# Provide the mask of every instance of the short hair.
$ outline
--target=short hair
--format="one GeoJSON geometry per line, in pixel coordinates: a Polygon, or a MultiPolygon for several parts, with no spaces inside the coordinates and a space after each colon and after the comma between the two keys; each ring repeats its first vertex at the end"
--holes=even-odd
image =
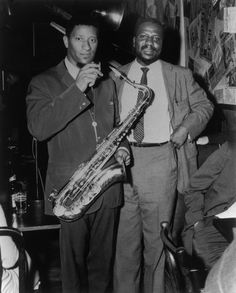
{"type": "Polygon", "coordinates": [[[149,17],[139,17],[136,22],[134,29],[134,36],[137,36],[137,33],[140,26],[144,23],[149,22],[154,24],[160,27],[161,28],[163,33],[164,33],[164,26],[159,20],[149,17]]]}
{"type": "Polygon", "coordinates": [[[75,26],[79,25],[94,26],[97,30],[98,35],[99,35],[101,27],[100,28],[100,23],[97,19],[92,16],[91,16],[83,15],[85,16],[74,17],[71,19],[69,21],[66,26],[66,36],[69,37],[70,37],[71,33],[73,30],[75,26]]]}

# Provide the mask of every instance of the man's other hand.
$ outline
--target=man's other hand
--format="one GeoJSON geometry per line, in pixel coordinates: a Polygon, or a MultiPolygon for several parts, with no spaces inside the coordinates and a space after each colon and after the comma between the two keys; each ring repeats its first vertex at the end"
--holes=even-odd
{"type": "Polygon", "coordinates": [[[125,164],[127,167],[130,163],[131,159],[130,160],[130,155],[129,151],[125,148],[119,148],[115,154],[115,157],[118,163],[122,164],[120,165],[125,164]]]}
{"type": "Polygon", "coordinates": [[[188,132],[186,128],[182,126],[179,126],[178,128],[174,130],[170,138],[171,141],[174,146],[174,147],[179,148],[183,145],[186,140],[188,136],[188,132]]]}

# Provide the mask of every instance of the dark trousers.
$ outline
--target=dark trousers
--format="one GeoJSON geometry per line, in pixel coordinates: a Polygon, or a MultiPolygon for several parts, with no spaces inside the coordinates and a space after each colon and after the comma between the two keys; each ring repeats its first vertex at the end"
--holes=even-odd
{"type": "Polygon", "coordinates": [[[199,263],[203,265],[206,269],[210,269],[220,257],[229,244],[222,234],[217,230],[213,224],[214,217],[210,216],[212,217],[207,217],[200,221],[198,223],[196,226],[189,229],[183,233],[183,240],[186,251],[196,257],[199,261],[199,263]],[[192,253],[190,248],[192,245],[192,253]]]}
{"type": "Polygon", "coordinates": [[[61,269],[63,293],[110,293],[112,289],[113,260],[114,248],[117,226],[119,208],[109,208],[102,206],[97,212],[84,215],[81,219],[68,223],[63,222],[61,226],[60,243],[61,263],[62,271],[61,269]]]}
{"type": "Polygon", "coordinates": [[[184,199],[184,195],[178,192],[176,200],[174,213],[172,217],[172,237],[176,245],[180,246],[182,245],[182,241],[181,234],[184,228],[185,212],[185,206],[184,199]]]}

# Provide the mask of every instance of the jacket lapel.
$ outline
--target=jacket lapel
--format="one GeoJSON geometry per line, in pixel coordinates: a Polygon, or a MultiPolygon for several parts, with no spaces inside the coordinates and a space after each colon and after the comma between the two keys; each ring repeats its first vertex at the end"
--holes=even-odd
{"type": "MultiPolygon", "coordinates": [[[[116,83],[118,95],[119,106],[119,110],[121,113],[121,98],[123,90],[123,89],[125,82],[122,78],[118,78],[117,76],[116,81],[116,83]]],[[[120,71],[127,75],[128,75],[128,73],[130,69],[132,63],[133,62],[129,63],[119,68],[120,71]]]]}
{"type": "Polygon", "coordinates": [[[161,61],[162,67],[163,77],[165,85],[168,98],[169,110],[170,116],[170,118],[171,122],[174,114],[173,105],[175,99],[176,89],[176,75],[173,69],[173,65],[165,62],[163,61],[161,61]]]}
{"type": "Polygon", "coordinates": [[[56,67],[56,69],[58,73],[61,77],[63,84],[64,82],[67,87],[68,87],[72,85],[75,81],[72,76],[71,76],[66,68],[64,61],[63,59],[56,67]]]}

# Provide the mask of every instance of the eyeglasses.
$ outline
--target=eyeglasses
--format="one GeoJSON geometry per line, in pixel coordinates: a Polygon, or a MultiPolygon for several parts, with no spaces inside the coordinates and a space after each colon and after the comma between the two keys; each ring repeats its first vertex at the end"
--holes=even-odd
{"type": "Polygon", "coordinates": [[[149,41],[150,38],[151,42],[158,43],[160,43],[162,40],[163,39],[159,37],[161,36],[155,35],[151,36],[146,34],[141,34],[137,36],[137,39],[140,41],[145,41],[145,42],[149,41]]]}

